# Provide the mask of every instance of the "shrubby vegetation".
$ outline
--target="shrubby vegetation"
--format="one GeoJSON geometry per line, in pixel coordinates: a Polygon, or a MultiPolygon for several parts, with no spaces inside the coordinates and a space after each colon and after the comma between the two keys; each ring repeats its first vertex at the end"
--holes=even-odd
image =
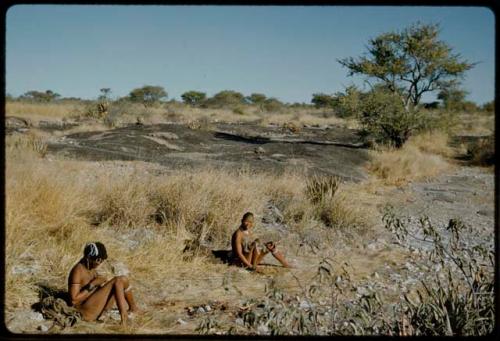
{"type": "Polygon", "coordinates": [[[147,107],[158,105],[160,100],[167,97],[167,93],[164,88],[160,86],[155,86],[147,85],[140,88],[136,88],[129,93],[128,99],[132,102],[140,103],[147,107]]]}
{"type": "MultiPolygon", "coordinates": [[[[427,257],[432,265],[427,270],[427,276],[434,276],[433,266],[439,264],[444,267],[446,276],[444,280],[438,276],[432,281],[421,280],[420,285],[412,295],[405,294],[403,299],[392,305],[386,304],[384,296],[375,290],[368,290],[354,299],[351,293],[356,292],[359,284],[351,278],[349,260],[338,265],[326,257],[318,265],[316,276],[307,284],[294,277],[302,292],[298,295],[291,295],[271,281],[266,287],[266,293],[263,298],[246,300],[238,316],[244,323],[239,327],[231,327],[222,333],[233,334],[291,335],[379,335],[402,336],[481,336],[492,334],[495,326],[494,267],[494,252],[481,245],[475,245],[470,248],[461,248],[463,230],[467,228],[460,220],[451,219],[446,227],[435,227],[427,217],[421,217],[419,228],[423,234],[423,240],[409,232],[407,218],[397,216],[391,208],[387,207],[383,219],[386,229],[392,232],[402,244],[408,238],[418,239],[433,246],[427,257]],[[451,234],[449,242],[445,242],[447,233],[451,234]]],[[[220,331],[221,327],[210,317],[200,322],[197,331],[202,334],[220,331]]]]}
{"type": "Polygon", "coordinates": [[[185,103],[189,105],[195,106],[199,105],[206,99],[206,95],[204,92],[194,91],[189,91],[182,94],[181,97],[184,102],[185,103]]]}
{"type": "Polygon", "coordinates": [[[47,90],[44,92],[32,90],[23,94],[20,98],[22,100],[26,100],[36,102],[50,102],[55,100],[60,97],[60,94],[56,93],[51,90],[47,90]]]}
{"type": "Polygon", "coordinates": [[[439,31],[438,25],[431,25],[415,24],[399,32],[391,32],[382,34],[368,41],[368,54],[356,59],[352,57],[339,60],[340,64],[349,69],[349,75],[361,75],[374,80],[383,87],[384,91],[372,91],[367,100],[369,102],[362,111],[364,125],[367,130],[375,132],[386,141],[400,148],[417,127],[416,123],[420,120],[419,113],[419,105],[422,97],[425,93],[448,89],[468,70],[472,68],[473,64],[460,59],[459,55],[452,53],[452,48],[444,42],[438,39],[439,31]],[[388,126],[388,118],[395,121],[388,126]],[[366,110],[374,110],[373,114],[366,110]],[[378,117],[383,114],[387,117],[378,117]]]}

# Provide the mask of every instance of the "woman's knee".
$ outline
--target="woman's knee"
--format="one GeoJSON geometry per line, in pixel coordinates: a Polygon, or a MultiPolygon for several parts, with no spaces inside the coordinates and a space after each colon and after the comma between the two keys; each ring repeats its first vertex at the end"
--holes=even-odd
{"type": "Polygon", "coordinates": [[[125,276],[118,276],[113,279],[115,281],[115,285],[120,285],[126,288],[129,286],[129,281],[127,277],[125,276]]]}

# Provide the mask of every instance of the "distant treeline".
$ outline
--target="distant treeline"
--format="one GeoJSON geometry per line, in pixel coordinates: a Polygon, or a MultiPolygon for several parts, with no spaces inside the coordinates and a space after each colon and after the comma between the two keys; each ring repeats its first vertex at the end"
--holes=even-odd
{"type": "MultiPolygon", "coordinates": [[[[194,107],[209,108],[234,108],[240,105],[257,105],[264,111],[272,112],[284,107],[310,107],[330,109],[339,117],[348,117],[355,116],[361,101],[365,100],[373,90],[364,92],[355,86],[350,85],[342,92],[337,92],[333,94],[319,93],[313,93],[310,103],[285,103],[273,97],[269,97],[261,93],[253,93],[247,96],[239,92],[231,90],[221,91],[208,98],[205,92],[192,90],[182,93],[181,98],[183,103],[194,107]]],[[[467,92],[459,88],[446,88],[438,93],[437,97],[438,101],[420,103],[420,107],[427,109],[445,109],[451,111],[479,111],[494,112],[494,101],[479,105],[472,101],[466,99],[467,92]]],[[[164,87],[148,85],[132,90],[127,96],[112,100],[110,88],[101,88],[97,101],[118,102],[129,102],[141,103],[148,107],[157,105],[161,103],[179,103],[176,99],[167,100],[168,94],[164,87]]],[[[31,90],[17,97],[6,94],[6,101],[20,101],[37,103],[76,102],[90,103],[96,101],[76,97],[63,97],[59,94],[51,90],[41,91],[31,90]]]]}

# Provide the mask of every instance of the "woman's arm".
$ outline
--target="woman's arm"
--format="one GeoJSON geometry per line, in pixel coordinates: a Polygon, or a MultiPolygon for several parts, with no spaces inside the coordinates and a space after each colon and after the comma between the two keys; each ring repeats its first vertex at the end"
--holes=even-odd
{"type": "Polygon", "coordinates": [[[236,242],[235,244],[236,250],[235,250],[237,255],[242,262],[248,267],[253,268],[253,265],[249,262],[251,261],[247,260],[242,250],[242,238],[241,234],[238,234],[236,237],[236,242]]]}
{"type": "Polygon", "coordinates": [[[95,285],[89,283],[83,287],[82,287],[80,279],[80,273],[76,270],[72,275],[70,279],[70,285],[69,292],[72,305],[77,305],[84,301],[93,293],[95,289],[95,285]]]}

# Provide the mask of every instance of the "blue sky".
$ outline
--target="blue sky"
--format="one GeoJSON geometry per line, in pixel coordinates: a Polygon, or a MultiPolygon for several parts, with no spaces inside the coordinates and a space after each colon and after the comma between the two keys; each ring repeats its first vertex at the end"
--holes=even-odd
{"type": "MultiPolygon", "coordinates": [[[[401,29],[416,22],[441,24],[441,37],[468,61],[479,62],[466,76],[462,86],[469,92],[469,99],[481,104],[494,99],[494,15],[488,8],[460,7],[405,7],[277,6],[117,6],[19,5],[8,9],[6,25],[6,92],[17,96],[29,90],[53,90],[65,97],[96,98],[103,87],[111,88],[113,97],[126,96],[132,89],[145,85],[160,85],[166,89],[170,98],[180,99],[182,93],[189,90],[204,91],[209,96],[226,89],[239,91],[246,95],[257,91],[286,102],[310,102],[312,92],[334,93],[351,84],[363,85],[361,77],[347,77],[347,70],[338,63],[336,59],[352,56],[359,56],[365,52],[368,40],[384,32],[401,29]]],[[[433,96],[428,96],[423,100],[433,100],[433,96]]]]}

